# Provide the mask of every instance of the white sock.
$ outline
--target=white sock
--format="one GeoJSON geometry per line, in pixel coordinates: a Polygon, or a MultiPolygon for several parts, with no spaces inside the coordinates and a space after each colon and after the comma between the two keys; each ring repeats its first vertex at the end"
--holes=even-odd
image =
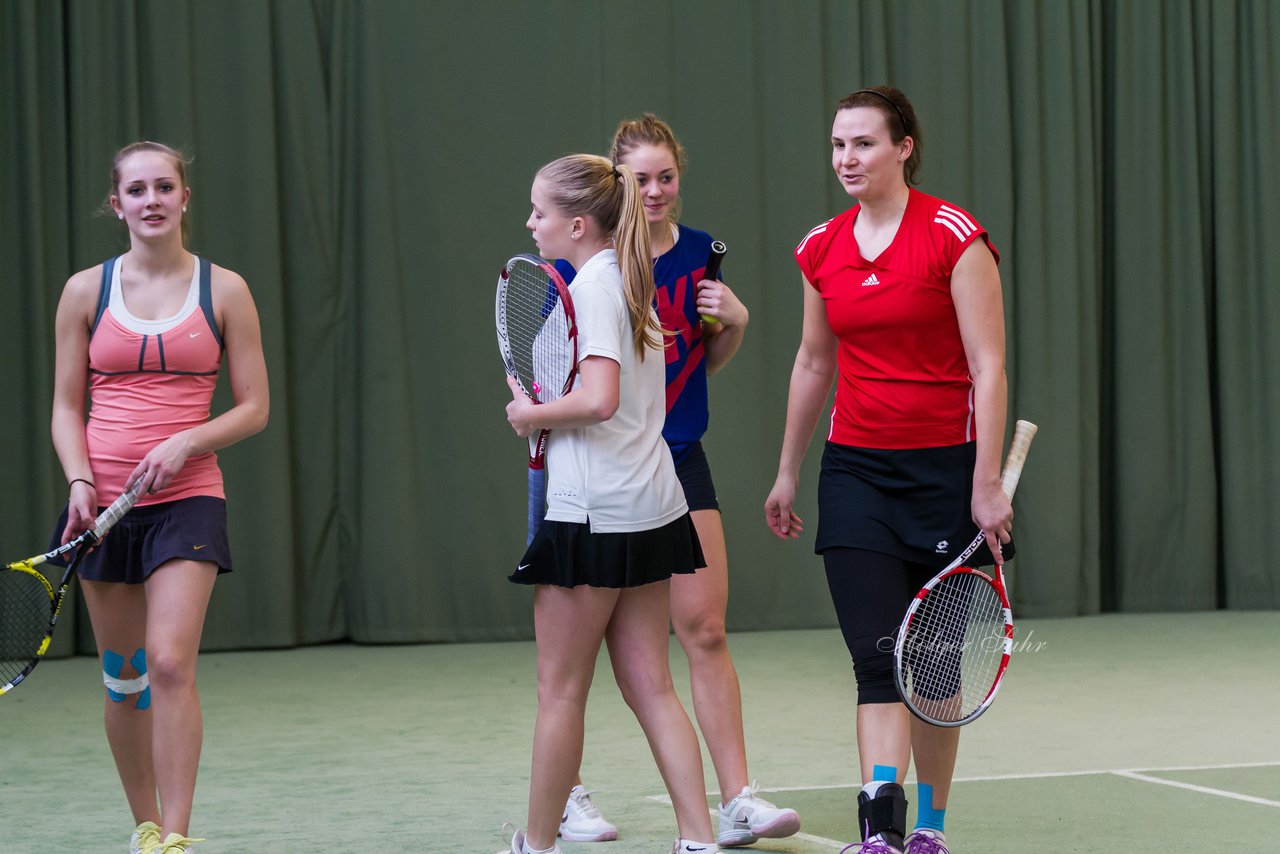
{"type": "Polygon", "coordinates": [[[699,842],[691,840],[678,839],[678,850],[682,854],[715,854],[720,851],[716,843],[712,842],[699,842]]]}
{"type": "Polygon", "coordinates": [[[544,849],[532,849],[526,839],[522,846],[522,854],[552,854],[558,851],[558,846],[554,843],[550,848],[544,849]]]}
{"type": "Polygon", "coordinates": [[[873,781],[864,785],[861,790],[869,798],[874,799],[877,795],[881,787],[887,784],[890,781],[873,781]]]}

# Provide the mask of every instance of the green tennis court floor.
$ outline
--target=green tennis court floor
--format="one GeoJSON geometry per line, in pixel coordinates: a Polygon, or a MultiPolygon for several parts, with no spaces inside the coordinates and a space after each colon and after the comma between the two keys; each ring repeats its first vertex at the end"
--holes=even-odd
{"type": "MultiPolygon", "coordinates": [[[[1009,676],[992,711],[965,729],[946,823],[954,854],[985,852],[1275,852],[1280,848],[1280,616],[1277,612],[1219,612],[1024,621],[1009,676]]],[[[206,654],[199,665],[206,738],[192,832],[207,839],[198,854],[268,851],[300,854],[385,851],[494,853],[503,846],[503,822],[524,825],[535,696],[532,643],[371,647],[334,645],[279,651],[206,654]]],[[[764,797],[801,811],[802,835],[758,844],[754,851],[836,852],[854,836],[856,754],[852,673],[837,630],[737,633],[730,640],[743,689],[749,762],[764,797]]],[[[100,726],[101,683],[95,660],[84,657],[43,663],[26,684],[0,700],[0,852],[122,852],[132,828],[100,726]]],[[[565,844],[566,854],[666,854],[676,833],[673,816],[641,732],[620,698],[602,653],[588,711],[583,775],[602,811],[622,832],[617,843],[565,844]]],[[[672,669],[688,708],[687,665],[673,642],[672,669]]],[[[709,760],[704,757],[709,789],[716,787],[709,760]]]]}
{"type": "MultiPolygon", "coordinates": [[[[1247,766],[1106,770],[964,778],[955,780],[948,810],[958,818],[949,835],[952,851],[1047,852],[1093,852],[1112,848],[1099,845],[1100,839],[1125,842],[1119,849],[1128,852],[1213,851],[1275,852],[1280,828],[1280,761],[1247,766]],[[1205,812],[1212,810],[1212,821],[1205,822],[1205,812]]],[[[805,819],[801,833],[787,840],[763,840],[751,850],[790,852],[840,851],[851,839],[857,787],[843,786],[788,787],[761,791],[761,795],[798,810],[805,819]]],[[[651,798],[662,807],[635,811],[637,823],[662,821],[669,802],[664,794],[651,798]]],[[[598,846],[565,846],[566,851],[606,851],[598,846]]],[[[651,847],[633,850],[658,850],[656,838],[651,847]]],[[[719,798],[710,798],[709,809],[714,807],[719,798]]]]}

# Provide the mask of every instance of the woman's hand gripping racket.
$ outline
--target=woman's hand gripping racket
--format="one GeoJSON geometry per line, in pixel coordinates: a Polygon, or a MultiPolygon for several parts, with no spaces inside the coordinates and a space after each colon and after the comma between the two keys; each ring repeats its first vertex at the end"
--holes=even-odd
{"type": "Polygon", "coordinates": [[[142,482],[140,478],[96,518],[92,527],[53,551],[8,564],[0,572],[0,695],[5,694],[24,680],[43,658],[50,644],[63,602],[81,560],[134,505],[142,482]],[[38,566],[74,550],[74,555],[66,569],[57,588],[52,587],[38,566]]]}
{"type": "MultiPolygon", "coordinates": [[[[536,256],[521,254],[510,259],[499,275],[496,300],[496,324],[499,347],[507,373],[535,403],[546,403],[559,399],[571,389],[577,370],[577,332],[572,302],[567,285],[552,264],[536,256]]],[[[546,487],[545,455],[548,431],[544,429],[531,436],[528,476],[528,521],[527,542],[531,542],[545,515],[546,487]]]]}
{"type": "MultiPolygon", "coordinates": [[[[727,252],[726,243],[715,239],[711,244],[707,263],[702,276],[702,280],[718,280],[723,259],[727,252]]],[[[718,318],[703,314],[700,319],[705,323],[715,324],[720,322],[718,318]]]]}
{"type": "MultiPolygon", "coordinates": [[[[959,726],[975,720],[992,704],[1011,656],[1014,628],[999,554],[993,578],[979,570],[962,566],[984,543],[985,533],[980,531],[966,549],[917,593],[907,611],[897,635],[894,652],[895,681],[902,700],[915,716],[933,725],[948,727],[959,726]]],[[[1022,472],[1029,446],[1038,428],[1030,422],[1018,420],[1001,481],[1005,495],[1012,498],[1022,472]]]]}

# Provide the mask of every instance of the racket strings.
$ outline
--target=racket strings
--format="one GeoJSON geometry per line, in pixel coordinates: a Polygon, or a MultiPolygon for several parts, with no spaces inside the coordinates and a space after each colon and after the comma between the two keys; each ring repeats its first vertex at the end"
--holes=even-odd
{"type": "Polygon", "coordinates": [[[533,264],[517,263],[510,268],[505,290],[504,320],[507,341],[517,380],[525,391],[543,404],[560,398],[573,367],[573,349],[571,343],[571,324],[558,290],[545,271],[533,264]]]}
{"type": "Polygon", "coordinates": [[[36,578],[23,571],[1,569],[0,574],[0,684],[7,684],[24,671],[34,658],[47,631],[52,614],[52,602],[45,586],[36,578]]]}
{"type": "Polygon", "coordinates": [[[920,602],[903,642],[903,679],[913,704],[923,713],[938,720],[952,722],[966,718],[982,706],[1000,674],[1005,657],[1006,621],[1003,603],[993,584],[976,574],[965,572],[948,576],[931,589],[920,602]]]}

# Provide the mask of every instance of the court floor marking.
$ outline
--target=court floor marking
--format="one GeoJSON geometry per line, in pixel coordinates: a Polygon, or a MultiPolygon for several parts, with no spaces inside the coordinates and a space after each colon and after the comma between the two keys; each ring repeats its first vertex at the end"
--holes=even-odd
{"type": "MultiPolygon", "coordinates": [[[[1280,808],[1280,801],[1273,801],[1248,795],[1149,776],[1141,771],[1158,772],[1221,770],[1280,767],[1280,761],[1263,761],[1246,763],[1172,766],[1138,769],[1109,769],[974,776],[953,778],[953,783],[1047,779],[1073,777],[1110,775],[1185,789],[1196,792],[1280,808]]],[[[823,784],[825,785],[760,788],[756,791],[764,793],[848,789],[861,788],[854,784],[823,784]]],[[[792,837],[838,850],[846,847],[847,843],[799,831],[792,837]]],[[[669,795],[664,793],[659,795],[650,795],[646,799],[672,806],[669,795]]],[[[709,809],[712,819],[717,818],[718,810],[709,809]]],[[[719,792],[707,792],[707,797],[716,797],[719,792]]],[[[907,779],[908,784],[916,781],[907,779]]]]}
{"type": "Polygon", "coordinates": [[[1114,771],[1114,775],[1126,778],[1189,790],[1194,792],[1218,796],[1256,804],[1280,808],[1280,802],[1234,792],[1155,777],[1132,771],[1114,771]]]}

